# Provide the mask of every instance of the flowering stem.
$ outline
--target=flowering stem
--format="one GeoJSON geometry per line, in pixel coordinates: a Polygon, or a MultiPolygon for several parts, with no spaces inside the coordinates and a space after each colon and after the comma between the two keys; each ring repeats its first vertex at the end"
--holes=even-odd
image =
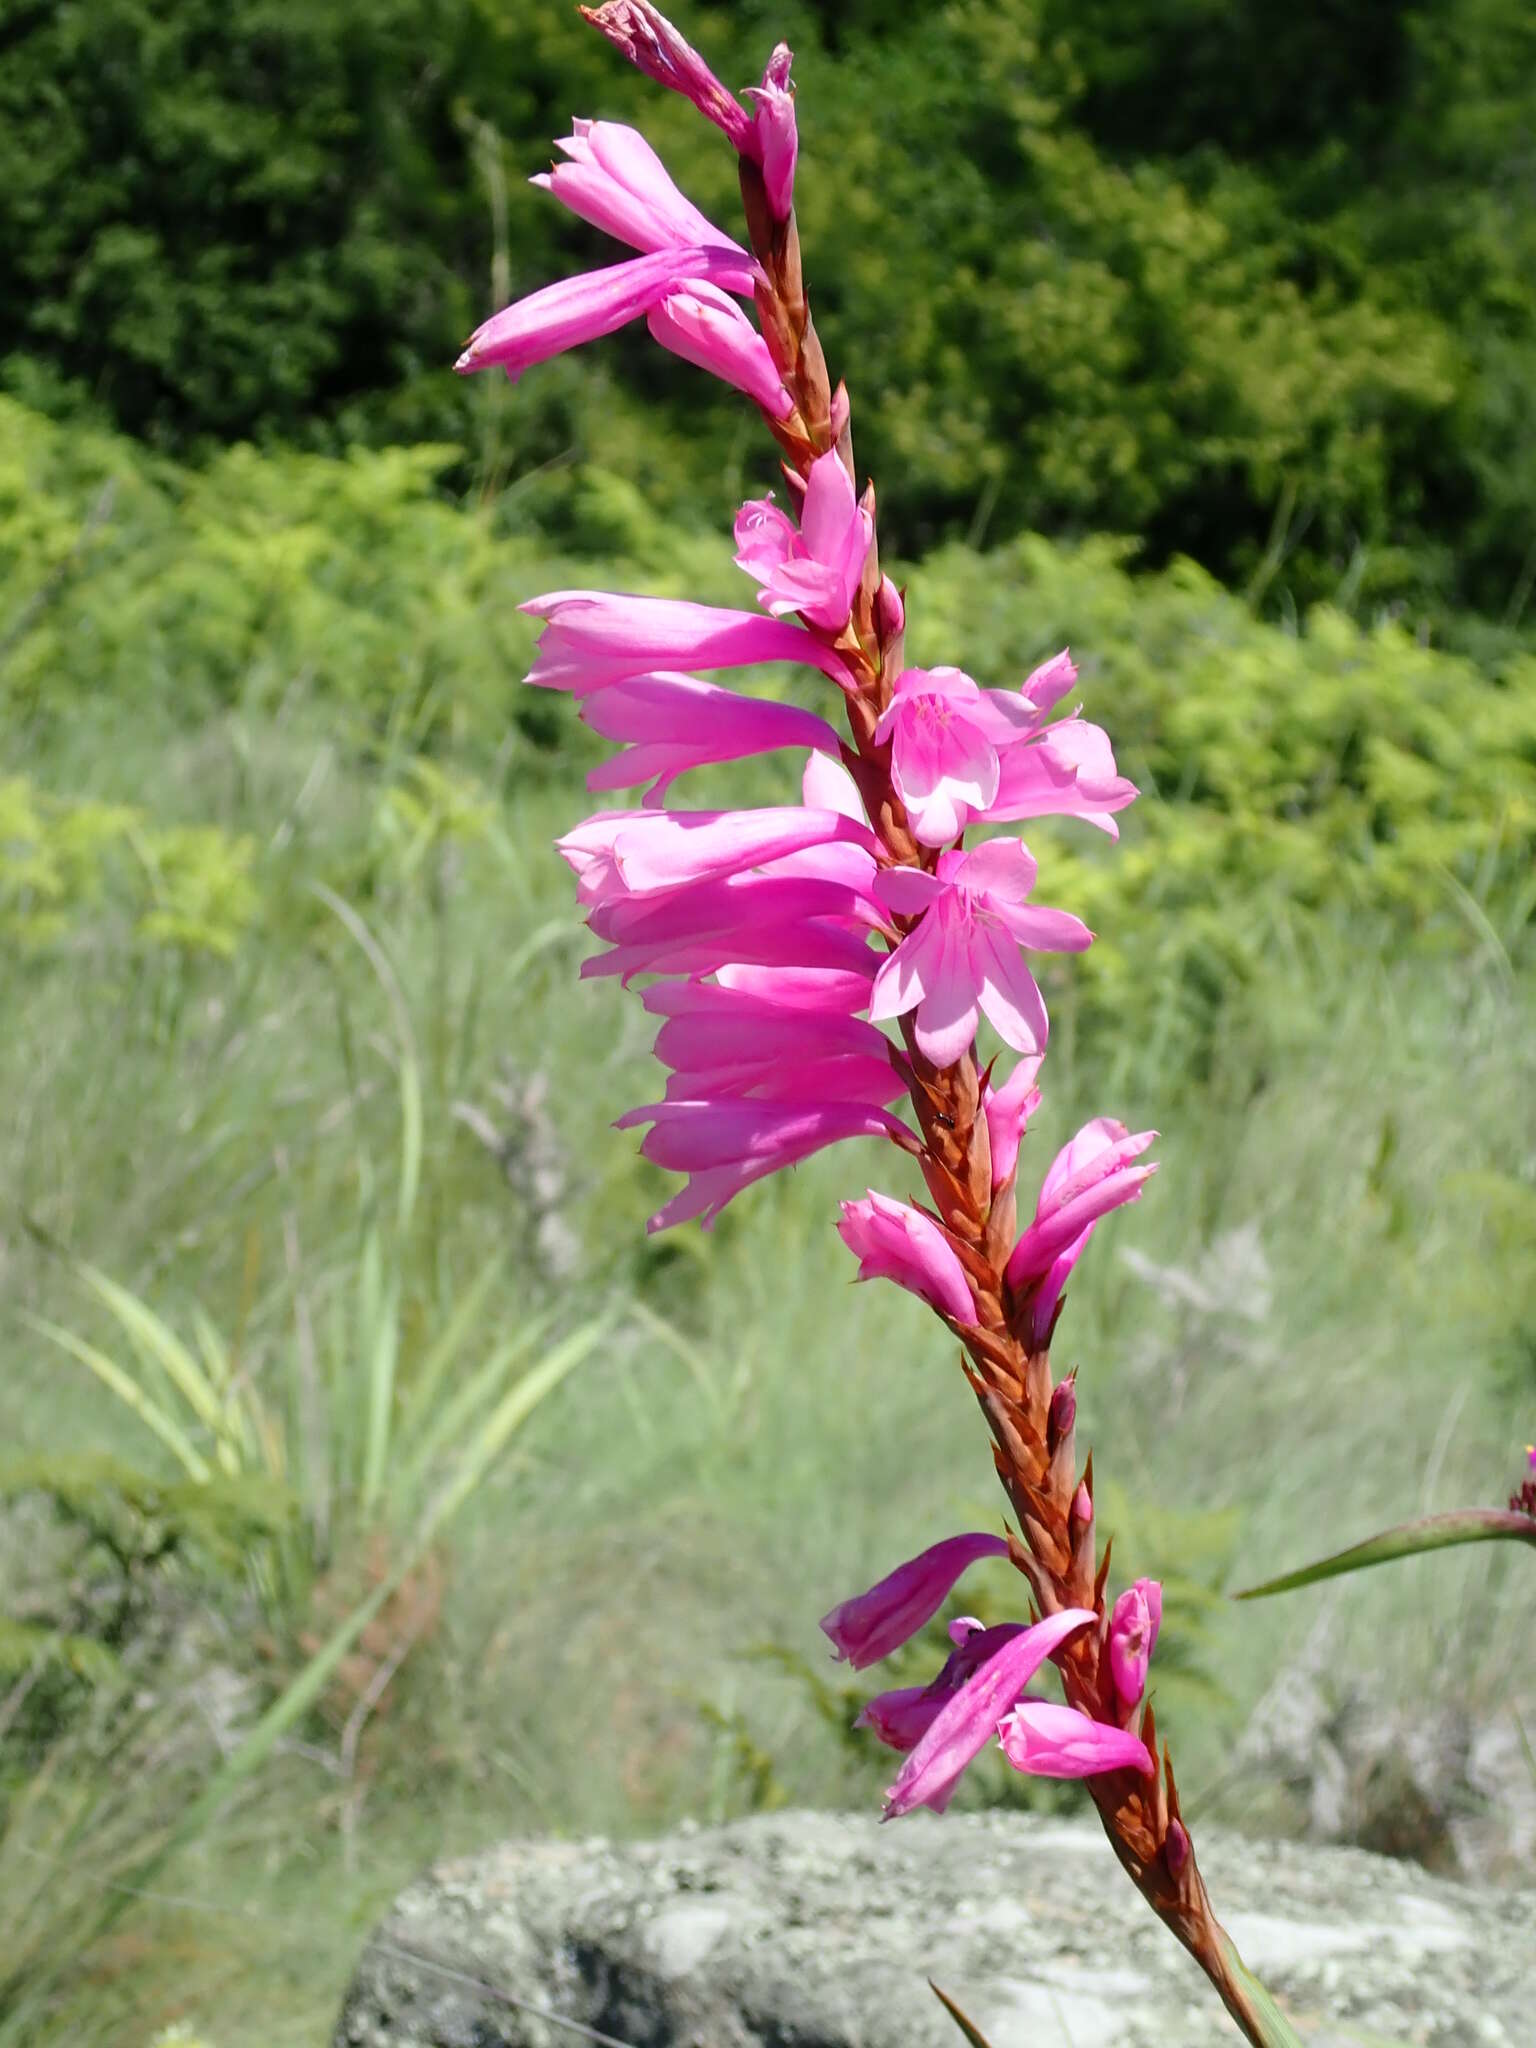
{"type": "MultiPolygon", "coordinates": [[[[1099,1626],[1080,1629],[1057,1654],[1068,1703],[1096,1721],[1125,1725],[1110,1675],[1105,1592],[1110,1556],[1098,1557],[1092,1510],[1092,1459],[1079,1482],[1072,1427],[1053,1428],[1049,1354],[1029,1341],[1029,1311],[1014,1300],[1004,1270],[1015,1239],[1016,1217],[1012,1174],[995,1190],[980,1076],[972,1049],[942,1067],[923,1056],[911,1012],[901,1019],[911,1067],[910,1096],[922,1137],[919,1161],[936,1213],[961,1252],[976,1304],[977,1323],[960,1331],[967,1355],[961,1366],[991,1430],[995,1467],[1018,1520],[1008,1554],[1028,1583],[1042,1618],[1069,1608],[1091,1608],[1099,1626]]],[[[1182,1818],[1169,1753],[1159,1754],[1151,1705],[1141,1710],[1139,1730],[1154,1765],[1151,1779],[1130,1768],[1089,1777],[1087,1784],[1117,1858],[1150,1905],[1205,1971],[1235,2022],[1259,2048],[1298,2048],[1296,2037],[1215,1918],[1182,1818]]],[[[791,493],[805,485],[812,462],[833,448],[855,477],[847,400],[840,386],[835,399],[805,293],[795,218],[773,219],[759,165],[743,157],[739,176],[753,251],[764,271],[755,293],[763,335],[794,408],[787,421],[769,423],[783,451],[791,493]]],[[[851,739],[843,754],[889,864],[933,869],[938,851],[919,843],[892,780],[891,749],[874,735],[902,665],[902,606],[883,591],[876,544],[872,541],[849,624],[836,635],[806,624],[839,654],[855,684],[844,696],[851,739]]],[[[862,501],[874,518],[873,486],[862,501]]]]}

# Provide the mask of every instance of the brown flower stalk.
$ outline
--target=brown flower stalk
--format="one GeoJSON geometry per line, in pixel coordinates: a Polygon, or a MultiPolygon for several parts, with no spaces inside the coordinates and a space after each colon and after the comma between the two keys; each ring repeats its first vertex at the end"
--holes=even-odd
{"type": "MultiPolygon", "coordinates": [[[[1098,1625],[1082,1629],[1056,1654],[1069,1704],[1100,1722],[1137,1728],[1155,1764],[1150,1780],[1134,1770],[1114,1771],[1085,1781],[1118,1859],[1149,1904],[1205,1970],[1237,2024],[1260,2045],[1277,2039],[1273,2019],[1215,1917],[1183,1822],[1168,1748],[1159,1753],[1152,1707],[1126,1709],[1118,1700],[1109,1668],[1106,1602],[1109,1547],[1099,1559],[1092,1507],[1092,1457],[1078,1477],[1071,1398],[1055,1401],[1048,1351],[1030,1349],[1028,1315],[1013,1300],[1003,1270],[1017,1234],[1013,1176],[994,1192],[981,1077],[972,1053],[941,1069],[922,1056],[910,1012],[902,1021],[912,1075],[910,1094],[923,1140],[919,1159],[935,1213],[963,1258],[978,1306],[977,1325],[957,1328],[965,1348],[962,1369],[992,1432],[994,1463],[1018,1524],[1009,1539],[1010,1559],[1027,1581],[1041,1619],[1073,1606],[1094,1610],[1098,1625]]],[[[759,165],[743,157],[739,176],[753,250],[765,274],[755,293],[762,331],[795,410],[773,429],[784,454],[784,479],[798,505],[814,461],[834,447],[856,485],[847,393],[832,385],[806,297],[795,216],[774,220],[759,165]]],[[[877,834],[895,862],[933,868],[938,853],[918,843],[893,785],[889,744],[876,744],[874,730],[903,666],[901,607],[883,599],[877,543],[871,545],[850,624],[839,635],[817,634],[836,648],[857,685],[845,699],[852,740],[843,753],[877,834]]],[[[876,503],[872,484],[861,500],[873,518],[876,503]]]]}

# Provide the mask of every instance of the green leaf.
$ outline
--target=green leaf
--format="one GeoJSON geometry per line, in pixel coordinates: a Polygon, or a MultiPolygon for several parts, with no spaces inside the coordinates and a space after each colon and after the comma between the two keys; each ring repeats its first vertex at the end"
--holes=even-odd
{"type": "Polygon", "coordinates": [[[1476,1508],[1439,1514],[1398,1525],[1341,1552],[1239,1592],[1233,1597],[1243,1600],[1270,1596],[1407,1556],[1459,1545],[1501,1540],[1521,1541],[1536,1546],[1536,1519],[1515,1510],[1476,1508]]]}
{"type": "Polygon", "coordinates": [[[986,2038],[955,2002],[930,1978],[928,1982],[931,1990],[973,2048],[991,2048],[986,2038]]]}
{"type": "Polygon", "coordinates": [[[1222,1960],[1230,1980],[1246,2001],[1248,2009],[1245,2029],[1256,2048],[1304,2048],[1304,2044],[1260,1980],[1244,1964],[1229,1936],[1218,1926],[1217,1932],[1222,1960]]]}
{"type": "Polygon", "coordinates": [[[172,1451],[189,1475],[198,1482],[207,1481],[211,1469],[179,1426],[144,1390],[136,1380],[95,1347],[69,1331],[49,1321],[24,1313],[27,1325],[77,1358],[172,1451]]]}

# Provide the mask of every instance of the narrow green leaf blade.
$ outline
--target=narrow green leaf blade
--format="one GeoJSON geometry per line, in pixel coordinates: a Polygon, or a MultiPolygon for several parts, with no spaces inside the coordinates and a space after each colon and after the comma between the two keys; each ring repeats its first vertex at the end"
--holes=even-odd
{"type": "Polygon", "coordinates": [[[1438,1514],[1399,1525],[1335,1554],[1235,1594],[1239,1600],[1256,1599],[1304,1587],[1326,1579],[1420,1553],[1466,1544],[1502,1540],[1522,1541],[1536,1546],[1536,1519],[1511,1509],[1474,1508],[1438,1514]]]}
{"type": "Polygon", "coordinates": [[[955,2002],[930,1977],[928,1981],[930,1988],[972,2048],[991,2048],[986,2038],[955,2002]]]}
{"type": "Polygon", "coordinates": [[[210,1476],[210,1468],[182,1429],[131,1376],[98,1349],[67,1330],[44,1319],[24,1314],[27,1324],[85,1365],[99,1380],[167,1446],[193,1480],[205,1484],[210,1476]]]}
{"type": "Polygon", "coordinates": [[[1230,1979],[1246,2002],[1248,2009],[1244,2017],[1244,2029],[1258,2048],[1306,2048],[1303,2042],[1260,1980],[1246,1967],[1226,1931],[1218,1927],[1216,1931],[1219,1938],[1222,1959],[1230,1979]]]}

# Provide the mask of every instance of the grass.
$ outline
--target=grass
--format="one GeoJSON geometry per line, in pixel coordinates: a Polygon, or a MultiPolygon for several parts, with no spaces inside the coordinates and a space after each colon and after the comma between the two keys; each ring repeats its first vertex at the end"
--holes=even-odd
{"type": "MultiPolygon", "coordinates": [[[[497,800],[446,806],[407,759],[340,746],[319,707],[299,701],[258,719],[228,712],[184,729],[158,713],[57,729],[44,767],[57,784],[254,835],[261,923],[228,964],[135,946],[101,919],[9,970],[0,996],[1,1186],[0,1438],[22,1454],[106,1450],[163,1469],[156,1444],[26,1317],[112,1339],[115,1321],[65,1256],[87,1259],[182,1330],[199,1303],[263,1394],[286,1368],[300,1299],[322,1334],[356,1290],[371,1223],[398,1200],[401,1009],[315,888],[351,906],[386,955],[420,1061],[421,1139],[415,1226],[389,1267],[404,1371],[483,1273],[485,1343],[539,1315],[567,1331],[611,1301],[625,1305],[616,1337],[544,1402],[439,1548],[440,1600],[343,1779],[326,1717],[281,1746],[206,1835],[142,1878],[167,1813],[253,1725],[277,1678],[251,1655],[246,1597],[173,1568],[156,1596],[156,1660],[139,1679],[181,1733],[150,1735],[136,1765],[89,1716],[52,1734],[0,1837],[0,1941],[25,1892],[30,1943],[79,1950],[69,1984],[39,2013],[14,2000],[0,2042],[138,2043],[183,2020],[221,2048],[322,2041],[370,1918],[424,1860],[522,1830],[624,1831],[727,1816],[763,1795],[834,1804],[871,1795],[801,1685],[749,1653],[769,1643],[818,1659],[817,1614],[927,1540],[999,1511],[980,1423],[929,1317],[896,1289],[854,1288],[830,1218],[853,1187],[905,1185],[888,1155],[845,1149],[749,1192],[710,1235],[643,1236],[663,1184],[608,1122],[655,1091],[645,1018],[610,982],[580,983],[567,879],[547,843],[583,802],[574,773],[498,779],[484,752],[463,762],[497,800]],[[77,1934],[118,1884],[142,1894],[92,1943],[77,1934]],[[17,1873],[53,1872],[44,1904],[17,1873]]],[[[1149,973],[1110,1042],[1060,988],[1047,1094],[1026,1172],[1091,1113],[1161,1126],[1160,1172],[1140,1206],[1109,1223],[1074,1281],[1057,1357],[1080,1366],[1080,1427],[1123,1492],[1127,1563],[1154,1563],[1223,1517],[1220,1566],[1237,1586],[1413,1511],[1499,1497],[1536,1405],[1536,1323],[1522,1233],[1536,1158],[1532,974],[1492,941],[1453,953],[1388,947],[1377,927],[1285,920],[1261,975],[1228,990],[1197,1070],[1178,1058],[1164,990],[1149,973]]],[[[1226,1762],[1246,1710],[1301,1657],[1368,1665],[1382,1698],[1491,1707],[1536,1694],[1527,1561],[1476,1550],[1253,1609],[1212,1606],[1204,1658],[1228,1698],[1192,1692],[1169,1727],[1194,1812],[1241,1820],[1265,1797],[1226,1762]]],[[[61,1566],[35,1510],[0,1523],[0,1568],[20,1599],[41,1598],[61,1566]]]]}

